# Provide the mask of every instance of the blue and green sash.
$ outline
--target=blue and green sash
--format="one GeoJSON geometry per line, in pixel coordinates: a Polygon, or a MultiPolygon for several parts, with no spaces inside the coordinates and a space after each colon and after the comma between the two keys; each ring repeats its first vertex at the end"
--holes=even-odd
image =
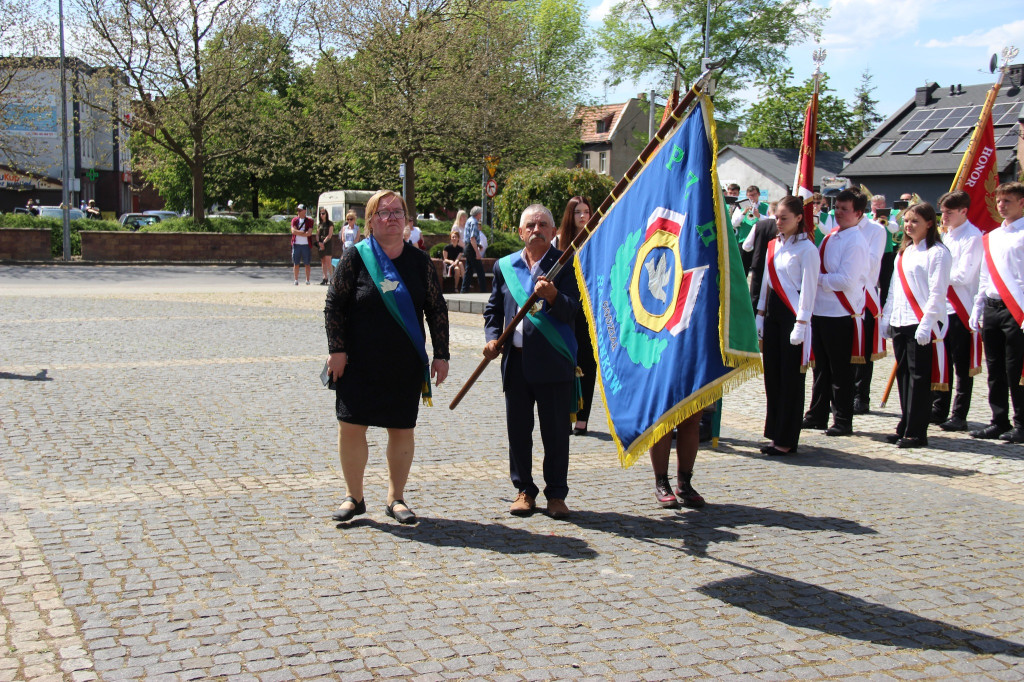
{"type": "MultiPolygon", "coordinates": [[[[576,364],[576,342],[573,329],[568,325],[552,317],[538,307],[526,313],[526,317],[555,349],[568,360],[575,369],[573,397],[570,408],[572,422],[576,420],[576,412],[584,406],[580,379],[581,371],[576,364]]],[[[507,287],[518,306],[522,308],[532,293],[535,285],[530,273],[530,268],[518,251],[500,259],[498,263],[507,287]]]]}
{"type": "Polygon", "coordinates": [[[371,236],[355,245],[358,254],[362,260],[389,313],[404,331],[419,355],[423,366],[422,399],[425,405],[432,406],[429,362],[426,352],[424,338],[410,293],[401,276],[390,259],[384,252],[375,238],[371,236]]]}

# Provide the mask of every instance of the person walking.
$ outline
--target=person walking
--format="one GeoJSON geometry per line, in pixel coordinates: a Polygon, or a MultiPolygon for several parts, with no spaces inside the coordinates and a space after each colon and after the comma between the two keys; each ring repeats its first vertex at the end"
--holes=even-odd
{"type": "Polygon", "coordinates": [[[366,512],[363,481],[369,453],[366,435],[369,426],[386,428],[388,434],[387,457],[389,485],[385,514],[404,524],[416,523],[416,515],[403,498],[414,454],[416,421],[421,400],[429,403],[431,378],[440,386],[448,376],[449,346],[448,314],[434,266],[428,255],[403,241],[402,235],[407,208],[400,194],[389,190],[380,190],[366,203],[368,237],[344,253],[327,294],[324,314],[329,350],[327,365],[330,378],[335,381],[339,455],[347,494],[332,518],[342,523],[366,512]],[[434,360],[427,361],[423,328],[424,317],[430,332],[434,360]]]}
{"type": "Polygon", "coordinates": [[[463,237],[463,244],[466,263],[466,273],[462,283],[461,293],[469,293],[473,277],[477,276],[479,291],[485,291],[486,279],[483,264],[478,255],[480,229],[479,220],[482,214],[482,207],[474,206],[470,212],[470,217],[466,222],[463,237]]]}
{"type": "Polygon", "coordinates": [[[544,451],[543,471],[548,514],[555,519],[566,518],[570,512],[565,502],[568,492],[569,424],[577,399],[574,390],[577,349],[573,330],[580,297],[574,266],[566,265],[551,282],[543,276],[557,261],[562,252],[550,245],[554,234],[554,222],[550,211],[539,203],[526,207],[521,216],[519,234],[525,245],[522,250],[500,259],[494,266],[494,285],[484,312],[486,343],[482,352],[487,359],[495,359],[501,354],[502,385],[505,397],[511,480],[518,493],[509,510],[512,515],[525,516],[534,513],[539,490],[532,475],[534,411],[536,405],[544,451]],[[535,291],[540,298],[540,305],[529,313],[501,347],[496,343],[506,326],[535,291]]]}
{"type": "Polygon", "coordinates": [[[313,233],[313,220],[306,215],[306,208],[304,204],[299,204],[297,208],[297,216],[291,220],[291,244],[294,285],[299,285],[299,265],[305,265],[306,284],[310,285],[311,264],[311,251],[310,244],[313,233]]]}

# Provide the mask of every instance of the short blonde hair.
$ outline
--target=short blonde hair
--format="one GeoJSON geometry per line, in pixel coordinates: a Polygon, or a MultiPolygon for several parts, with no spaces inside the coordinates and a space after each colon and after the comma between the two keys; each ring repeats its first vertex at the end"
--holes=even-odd
{"type": "Polygon", "coordinates": [[[345,218],[346,220],[351,219],[358,219],[358,217],[355,211],[350,209],[346,214],[345,218]]]}
{"type": "Polygon", "coordinates": [[[403,212],[408,213],[407,206],[403,197],[398,193],[392,190],[382,189],[375,193],[368,201],[366,205],[366,215],[364,231],[367,236],[372,235],[372,222],[374,215],[381,200],[387,197],[392,196],[398,198],[402,205],[403,212]]]}

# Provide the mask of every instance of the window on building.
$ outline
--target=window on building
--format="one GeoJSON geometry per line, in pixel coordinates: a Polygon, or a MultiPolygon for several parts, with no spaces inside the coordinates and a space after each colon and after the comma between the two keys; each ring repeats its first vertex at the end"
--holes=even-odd
{"type": "Polygon", "coordinates": [[[895,142],[892,140],[881,140],[874,145],[865,155],[870,157],[879,156],[885,152],[895,142]]]}
{"type": "Polygon", "coordinates": [[[590,157],[589,153],[584,152],[582,155],[582,168],[586,169],[590,169],[590,157]]]}
{"type": "Polygon", "coordinates": [[[607,165],[607,152],[599,152],[599,165],[598,172],[601,174],[608,174],[607,165]]]}

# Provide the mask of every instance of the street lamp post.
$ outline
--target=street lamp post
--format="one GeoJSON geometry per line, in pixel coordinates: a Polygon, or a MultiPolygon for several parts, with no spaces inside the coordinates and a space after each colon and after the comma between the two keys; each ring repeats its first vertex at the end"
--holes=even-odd
{"type": "Polygon", "coordinates": [[[70,195],[69,191],[70,175],[67,138],[68,133],[67,118],[67,111],[64,24],[63,19],[63,0],[58,0],[59,23],[60,63],[61,131],[62,181],[62,203],[63,243],[63,261],[70,261],[71,257],[70,230],[70,195]]]}

